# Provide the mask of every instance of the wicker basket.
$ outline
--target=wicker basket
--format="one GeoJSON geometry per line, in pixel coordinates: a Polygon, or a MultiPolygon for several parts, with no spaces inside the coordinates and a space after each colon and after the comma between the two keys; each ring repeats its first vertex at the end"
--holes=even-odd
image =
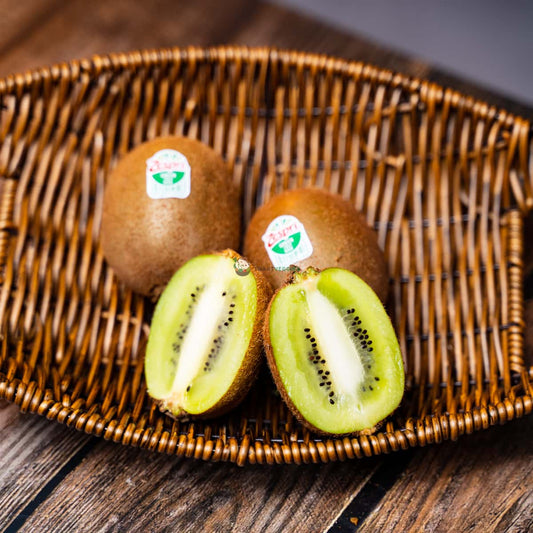
{"type": "Polygon", "coordinates": [[[113,55],[58,66],[0,80],[0,175],[3,187],[0,208],[0,396],[30,411],[115,442],[203,460],[261,464],[325,462],[372,455],[449,439],[528,414],[533,410],[533,370],[523,362],[522,219],[533,204],[533,182],[529,123],[448,89],[359,63],[301,53],[264,49],[231,48],[162,50],[113,55]],[[169,132],[196,137],[209,144],[227,159],[236,181],[242,185],[245,223],[259,204],[284,189],[312,185],[340,193],[365,213],[386,253],[391,279],[391,298],[388,307],[399,336],[407,372],[407,392],[401,407],[376,435],[338,439],[319,438],[302,428],[286,410],[265,370],[242,406],[225,417],[205,422],[179,423],[159,413],[146,394],[142,362],[152,305],[118,284],[98,249],[102,194],[107,172],[128,149],[146,139],[169,132]]]}

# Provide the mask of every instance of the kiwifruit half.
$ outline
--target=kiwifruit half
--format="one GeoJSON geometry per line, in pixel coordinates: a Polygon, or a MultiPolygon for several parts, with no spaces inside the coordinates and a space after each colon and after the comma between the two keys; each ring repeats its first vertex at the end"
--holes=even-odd
{"type": "Polygon", "coordinates": [[[157,401],[161,409],[177,417],[202,416],[214,416],[228,411],[243,399],[256,376],[261,359],[262,330],[265,312],[271,293],[271,288],[260,273],[235,252],[228,250],[219,253],[199,256],[190,260],[176,272],[158,300],[151,324],[145,359],[145,375],[149,395],[157,401]]]}
{"type": "Polygon", "coordinates": [[[134,291],[156,298],[177,269],[192,257],[215,250],[238,247],[240,239],[241,209],[240,192],[225,162],[213,149],[199,141],[184,137],[171,136],[156,138],[139,145],[122,157],[107,178],[104,192],[101,231],[101,244],[104,256],[120,280],[134,291]]]}
{"type": "Polygon", "coordinates": [[[286,191],[273,197],[255,212],[247,229],[244,242],[244,254],[256,267],[262,271],[275,289],[283,285],[293,265],[303,269],[310,266],[321,269],[332,267],[345,268],[357,274],[369,284],[383,301],[387,299],[389,277],[384,255],[378,244],[376,233],[368,226],[364,217],[352,204],[340,196],[317,188],[305,188],[286,191]]]}
{"type": "Polygon", "coordinates": [[[310,268],[305,271],[293,273],[291,282],[276,292],[270,304],[265,323],[264,338],[268,362],[277,387],[292,412],[305,426],[318,433],[339,435],[373,432],[383,420],[399,406],[404,390],[404,373],[402,357],[397,338],[389,317],[375,292],[358,276],[344,269],[333,268],[320,271],[310,268]]]}

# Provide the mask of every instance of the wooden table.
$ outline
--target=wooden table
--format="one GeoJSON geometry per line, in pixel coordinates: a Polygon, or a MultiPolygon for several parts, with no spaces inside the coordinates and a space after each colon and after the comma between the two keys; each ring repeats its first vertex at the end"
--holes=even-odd
{"type": "MultiPolygon", "coordinates": [[[[533,531],[533,416],[451,442],[367,459],[316,466],[240,467],[179,459],[125,447],[82,434],[37,416],[19,414],[18,407],[0,401],[0,529],[30,531],[356,531],[533,531]]],[[[0,0],[0,75],[93,54],[159,46],[231,44],[268,45],[326,53],[364,61],[447,84],[532,119],[533,110],[447,75],[426,65],[273,5],[245,0],[150,1],[118,0],[112,1],[0,0]]],[[[527,351],[531,362],[533,327],[528,332],[527,351]]],[[[533,300],[528,300],[526,315],[533,325],[533,300]]],[[[532,283],[526,283],[526,296],[533,297],[532,283]]],[[[533,254],[525,259],[531,271],[533,254]]]]}

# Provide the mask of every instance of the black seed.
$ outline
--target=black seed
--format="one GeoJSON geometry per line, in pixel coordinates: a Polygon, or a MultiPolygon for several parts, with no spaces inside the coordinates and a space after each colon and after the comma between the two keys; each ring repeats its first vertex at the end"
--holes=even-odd
{"type": "Polygon", "coordinates": [[[228,321],[232,322],[230,321],[233,321],[233,319],[234,318],[230,317],[229,316],[228,321]]]}
{"type": "Polygon", "coordinates": [[[335,403],[333,399],[331,399],[329,400],[330,404],[334,405],[333,404],[335,403]]]}
{"type": "Polygon", "coordinates": [[[361,320],[358,320],[358,325],[361,324],[361,320]]]}
{"type": "Polygon", "coordinates": [[[371,367],[370,363],[369,365],[368,363],[367,368],[370,369],[371,367]]]}
{"type": "Polygon", "coordinates": [[[313,363],[313,364],[317,364],[318,362],[318,360],[314,360],[313,363]]]}
{"type": "Polygon", "coordinates": [[[327,378],[324,374],[322,377],[323,380],[327,380],[327,378]]]}
{"type": "Polygon", "coordinates": [[[361,332],[364,334],[368,333],[367,332],[367,330],[365,329],[361,332]]]}
{"type": "Polygon", "coordinates": [[[359,319],[359,316],[357,316],[353,319],[356,321],[360,320],[359,319]]]}
{"type": "Polygon", "coordinates": [[[309,334],[307,334],[306,337],[308,339],[310,339],[311,335],[309,334]]]}
{"type": "Polygon", "coordinates": [[[231,310],[230,309],[229,314],[233,314],[234,312],[235,311],[231,310]]]}
{"type": "Polygon", "coordinates": [[[356,323],[354,320],[352,323],[352,326],[355,326],[356,324],[356,323]]]}
{"type": "Polygon", "coordinates": [[[224,322],[224,326],[228,326],[230,324],[227,322],[228,321],[224,322]]]}
{"type": "Polygon", "coordinates": [[[372,340],[370,340],[366,343],[369,345],[373,344],[372,343],[372,340]]]}
{"type": "Polygon", "coordinates": [[[361,333],[361,328],[358,328],[356,331],[357,333],[361,333]]]}
{"type": "Polygon", "coordinates": [[[331,385],[331,381],[327,381],[326,383],[327,385],[331,385]]]}
{"type": "Polygon", "coordinates": [[[214,339],[214,340],[215,345],[218,341],[218,339],[214,339]]]}
{"type": "Polygon", "coordinates": [[[379,381],[379,377],[374,377],[375,381],[379,381]]]}
{"type": "Polygon", "coordinates": [[[312,338],[310,339],[312,343],[315,342],[316,342],[316,339],[314,337],[310,337],[312,338]]]}
{"type": "Polygon", "coordinates": [[[374,390],[372,386],[370,385],[369,384],[369,388],[372,392],[374,390]]]}
{"type": "Polygon", "coordinates": [[[329,395],[330,397],[334,396],[334,392],[330,392],[329,395]]]}
{"type": "Polygon", "coordinates": [[[313,348],[317,346],[317,343],[312,343],[312,345],[311,345],[313,348]]]}
{"type": "Polygon", "coordinates": [[[369,337],[370,336],[366,335],[364,336],[365,340],[369,338],[369,337]]]}
{"type": "Polygon", "coordinates": [[[223,291],[222,296],[226,296],[226,294],[228,293],[224,292],[223,291]]]}
{"type": "Polygon", "coordinates": [[[304,332],[310,332],[310,328],[304,328],[304,332]]]}
{"type": "Polygon", "coordinates": [[[354,335],[354,337],[358,338],[358,334],[356,333],[352,334],[354,335]]]}
{"type": "Polygon", "coordinates": [[[190,391],[191,386],[189,385],[186,390],[186,392],[190,391]]]}
{"type": "Polygon", "coordinates": [[[320,387],[324,386],[324,382],[321,382],[319,386],[322,386],[320,387]]]}
{"type": "Polygon", "coordinates": [[[323,364],[326,362],[323,358],[321,361],[322,365],[323,364]]]}
{"type": "Polygon", "coordinates": [[[373,348],[371,347],[367,349],[369,350],[367,351],[372,352],[373,350],[373,348]]]}
{"type": "Polygon", "coordinates": [[[330,371],[326,371],[325,374],[328,375],[330,374],[330,371]]]}
{"type": "Polygon", "coordinates": [[[318,350],[317,349],[313,349],[313,352],[315,355],[318,354],[318,350]]]}
{"type": "Polygon", "coordinates": [[[322,374],[323,372],[323,370],[319,370],[318,373],[318,374],[322,374]]]}
{"type": "Polygon", "coordinates": [[[231,302],[230,307],[234,308],[232,307],[235,307],[235,305],[236,304],[232,303],[231,302]]]}
{"type": "Polygon", "coordinates": [[[191,293],[191,297],[194,298],[195,298],[196,295],[193,293],[191,293]]]}

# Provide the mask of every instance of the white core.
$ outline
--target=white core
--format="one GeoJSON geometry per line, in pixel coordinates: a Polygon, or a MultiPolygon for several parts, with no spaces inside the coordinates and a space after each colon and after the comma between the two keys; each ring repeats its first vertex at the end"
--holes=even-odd
{"type": "Polygon", "coordinates": [[[337,308],[315,286],[311,285],[306,288],[306,294],[309,310],[312,331],[317,343],[320,353],[324,354],[336,391],[341,395],[357,396],[361,384],[364,380],[364,370],[360,358],[344,322],[337,308]]]}
{"type": "Polygon", "coordinates": [[[227,288],[227,281],[222,276],[209,285],[200,294],[189,325],[183,339],[177,370],[172,389],[176,394],[183,394],[204,365],[208,354],[208,350],[215,337],[222,315],[227,306],[223,294],[227,288]]]}

